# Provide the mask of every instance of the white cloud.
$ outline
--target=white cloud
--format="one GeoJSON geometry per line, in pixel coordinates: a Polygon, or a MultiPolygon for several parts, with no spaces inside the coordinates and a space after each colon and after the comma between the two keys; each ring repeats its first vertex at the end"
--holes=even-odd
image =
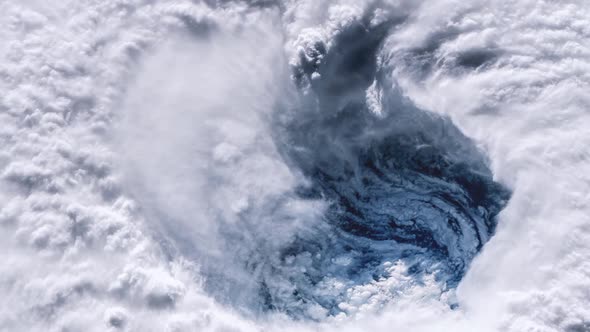
{"type": "MultiPolygon", "coordinates": [[[[292,228],[307,229],[323,207],[322,202],[278,201],[303,180],[282,161],[271,140],[268,121],[276,98],[283,96],[283,70],[268,64],[298,63],[297,52],[313,53],[318,41],[327,44],[350,21],[361,16],[368,2],[348,1],[285,1],[282,22],[274,14],[255,12],[242,3],[214,9],[198,1],[147,1],[133,0],[44,2],[11,0],[0,3],[0,141],[0,258],[0,331],[83,331],[304,330],[388,330],[437,331],[443,329],[473,331],[586,331],[589,319],[590,259],[588,144],[590,140],[587,91],[590,49],[587,6],[581,1],[460,2],[454,1],[420,2],[384,1],[389,11],[410,18],[393,31],[382,53],[391,56],[394,74],[405,94],[424,108],[448,115],[488,152],[496,178],[513,188],[513,197],[501,216],[498,229],[456,291],[462,309],[452,311],[436,298],[438,286],[408,287],[400,300],[387,303],[393,286],[404,282],[403,266],[392,266],[390,279],[349,289],[344,307],[351,317],[330,318],[320,323],[293,322],[284,317],[247,318],[215,302],[203,289],[203,274],[209,265],[170,243],[157,220],[163,214],[175,221],[185,239],[203,241],[187,248],[208,249],[222,270],[231,268],[232,261],[211,248],[236,244],[217,242],[218,219],[230,228],[244,211],[266,211],[265,204],[276,202],[282,215],[299,221],[294,226],[280,224],[274,241],[281,242],[293,234],[292,228]],[[195,41],[194,33],[241,31],[241,37],[195,41]],[[485,50],[481,59],[464,59],[472,50],[485,50]],[[423,60],[431,67],[425,71],[418,64],[423,60]],[[113,137],[117,127],[124,134],[113,137]]],[[[248,242],[272,231],[265,222],[236,226],[232,232],[250,231],[235,249],[236,256],[253,254],[248,242]]],[[[378,107],[378,90],[367,91],[378,107]]],[[[327,313],[312,307],[311,314],[321,318],[327,313]]],[[[268,248],[278,246],[269,238],[268,248]]]]}
{"type": "Polygon", "coordinates": [[[431,61],[436,64],[426,78],[416,80],[405,67],[399,68],[404,88],[410,96],[430,109],[448,114],[489,152],[496,176],[515,190],[509,205],[503,213],[497,233],[474,264],[459,290],[459,296],[470,310],[486,318],[492,314],[499,329],[519,331],[532,329],[540,331],[585,330],[588,313],[583,309],[590,298],[577,290],[589,281],[584,275],[583,263],[590,252],[586,244],[587,207],[585,203],[586,163],[585,150],[588,102],[585,91],[589,47],[584,21],[587,14],[582,3],[521,2],[517,3],[484,3],[465,13],[457,11],[438,16],[445,24],[416,21],[409,29],[455,29],[456,36],[442,42],[431,61]],[[497,59],[478,69],[455,74],[449,66],[441,66],[453,52],[463,52],[474,47],[480,47],[492,43],[499,52],[497,59]],[[581,266],[573,267],[574,260],[581,266]]]}

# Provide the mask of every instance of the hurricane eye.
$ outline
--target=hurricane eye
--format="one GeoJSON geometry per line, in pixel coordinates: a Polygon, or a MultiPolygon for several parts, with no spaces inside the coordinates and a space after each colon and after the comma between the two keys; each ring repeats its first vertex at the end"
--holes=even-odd
{"type": "MultiPolygon", "coordinates": [[[[445,292],[457,285],[474,257],[494,233],[497,215],[511,195],[508,190],[494,181],[485,154],[448,119],[418,108],[395,88],[395,80],[374,66],[383,36],[381,32],[352,25],[323,56],[323,61],[317,69],[318,77],[290,121],[281,124],[277,142],[287,160],[310,180],[310,185],[297,191],[301,199],[321,199],[330,203],[323,217],[323,225],[313,232],[299,236],[280,251],[281,263],[274,267],[276,273],[262,281],[267,309],[287,312],[297,318],[309,317],[309,307],[318,306],[331,316],[346,310],[340,304],[347,301],[351,289],[373,285],[390,277],[388,267],[393,264],[402,265],[410,283],[421,284],[425,278],[433,277],[445,292]],[[379,89],[381,115],[371,111],[366,98],[368,88],[379,89]],[[356,43],[346,42],[353,35],[356,43]],[[345,285],[339,291],[335,285],[345,285]]],[[[409,286],[401,283],[400,288],[409,286]]]]}

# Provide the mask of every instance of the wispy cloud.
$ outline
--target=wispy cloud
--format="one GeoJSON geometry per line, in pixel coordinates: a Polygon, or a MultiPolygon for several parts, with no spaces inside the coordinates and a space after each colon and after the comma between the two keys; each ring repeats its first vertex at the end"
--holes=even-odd
{"type": "MultiPolygon", "coordinates": [[[[581,1],[462,2],[458,1],[282,1],[278,7],[267,3],[251,7],[245,2],[119,0],[46,2],[9,0],[0,3],[0,187],[0,257],[0,331],[63,331],[326,330],[497,331],[588,331],[589,298],[588,161],[588,66],[590,53],[587,6],[581,1]],[[321,322],[297,322],[278,314],[255,315],[241,307],[260,305],[255,278],[270,273],[279,248],[299,234],[313,234],[329,202],[321,197],[302,199],[296,191],[310,185],[276,145],[274,127],[277,107],[289,108],[293,90],[290,70],[306,62],[317,67],[345,28],[363,19],[368,10],[375,14],[362,25],[368,29],[392,17],[396,22],[378,52],[378,65],[396,80],[399,94],[421,108],[447,116],[489,156],[494,178],[512,189],[512,198],[500,216],[497,232],[474,261],[452,300],[435,298],[441,291],[435,279],[407,287],[397,301],[388,301],[389,292],[408,277],[402,264],[385,267],[391,277],[351,289],[342,306],[350,314],[329,318],[320,307],[307,313],[321,322]],[[450,302],[461,304],[455,311],[446,304],[450,302]]],[[[370,97],[375,113],[384,114],[379,86],[370,83],[362,96],[370,97]]],[[[311,90],[319,74],[310,70],[297,87],[311,90]]],[[[281,279],[279,290],[290,286],[281,279]]],[[[346,264],[346,256],[334,264],[346,264]]]]}

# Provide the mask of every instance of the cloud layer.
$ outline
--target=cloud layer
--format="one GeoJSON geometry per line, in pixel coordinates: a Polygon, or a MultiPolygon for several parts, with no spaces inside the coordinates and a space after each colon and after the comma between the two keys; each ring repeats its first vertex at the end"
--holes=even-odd
{"type": "MultiPolygon", "coordinates": [[[[589,15],[583,2],[508,1],[315,1],[309,0],[273,2],[111,0],[46,2],[9,0],[0,4],[0,143],[0,225],[2,266],[0,270],[0,331],[137,331],[384,330],[437,331],[445,329],[472,331],[585,331],[590,329],[589,211],[588,106],[589,15]],[[441,293],[436,279],[399,289],[408,280],[405,265],[387,265],[388,279],[350,289],[347,314],[327,319],[321,309],[307,313],[318,321],[294,321],[287,317],[243,310],[260,304],[252,303],[252,274],[242,275],[235,263],[260,261],[254,249],[274,250],[298,232],[313,229],[328,204],[323,200],[302,200],[292,193],[308,180],[288,163],[274,143],[272,126],[277,105],[288,108],[294,92],[289,69],[318,60],[319,44],[329,50],[342,30],[363,19],[368,10],[373,13],[367,25],[378,26],[388,19],[393,23],[378,54],[378,62],[396,81],[401,95],[422,108],[448,117],[488,155],[495,179],[510,188],[513,196],[499,218],[496,233],[476,258],[455,293],[441,293]],[[447,302],[458,302],[461,307],[452,311],[447,302]]],[[[364,88],[374,114],[383,114],[382,93],[376,84],[364,88]]],[[[301,91],[311,89],[317,76],[311,74],[296,82],[301,91]]],[[[268,273],[262,265],[251,265],[254,275],[268,273]]]]}

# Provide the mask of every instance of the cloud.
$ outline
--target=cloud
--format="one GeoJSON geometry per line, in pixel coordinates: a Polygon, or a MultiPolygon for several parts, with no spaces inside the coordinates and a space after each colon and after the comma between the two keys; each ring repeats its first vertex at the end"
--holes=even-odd
{"type": "Polygon", "coordinates": [[[2,203],[1,210],[4,264],[0,286],[3,297],[0,306],[0,330],[33,331],[129,329],[136,330],[152,325],[154,329],[161,330],[167,326],[142,322],[141,312],[166,311],[171,306],[199,293],[196,280],[193,287],[185,287],[176,278],[169,261],[151,237],[135,202],[126,195],[114,166],[112,153],[107,144],[113,118],[138,54],[160,37],[159,33],[177,22],[175,14],[168,15],[170,23],[161,22],[163,13],[170,11],[167,5],[151,7],[139,2],[112,1],[99,4],[72,2],[49,8],[41,2],[2,2],[2,35],[7,41],[1,48],[0,70],[2,95],[0,107],[3,111],[2,140],[2,203]],[[134,312],[130,318],[125,312],[134,312]]]}
{"type": "MultiPolygon", "coordinates": [[[[534,329],[548,331],[582,328],[588,314],[573,308],[582,308],[588,297],[573,290],[587,282],[581,271],[569,264],[574,261],[581,263],[589,252],[585,244],[586,204],[578,204],[585,179],[585,158],[575,152],[586,139],[585,128],[588,120],[583,111],[589,105],[583,92],[586,79],[578,70],[586,66],[588,60],[585,30],[581,28],[585,13],[577,1],[561,6],[547,2],[523,2],[516,4],[471,4],[467,10],[460,9],[443,15],[435,14],[439,21],[418,17],[407,31],[421,30],[432,36],[445,36],[431,52],[429,72],[420,78],[412,67],[415,60],[396,61],[396,70],[408,95],[426,107],[450,115],[468,135],[472,136],[489,151],[495,173],[500,180],[514,188],[513,198],[501,217],[498,232],[475,263],[458,293],[470,311],[488,317],[492,309],[501,329],[510,330],[534,329]],[[494,61],[482,67],[458,71],[451,64],[454,56],[481,47],[495,51],[494,61]]],[[[400,50],[392,52],[403,59],[407,53],[394,35],[391,41],[400,50]]],[[[425,13],[434,13],[429,7],[424,7],[425,13]]]]}
{"type": "MultiPolygon", "coordinates": [[[[403,329],[407,330],[586,331],[590,317],[588,263],[590,254],[588,188],[588,62],[590,54],[587,5],[580,1],[463,2],[453,1],[283,1],[280,6],[249,6],[244,2],[226,2],[216,6],[197,1],[166,1],[130,0],[45,2],[8,0],[0,3],[0,108],[0,257],[0,331],[135,331],[380,330],[403,329]],[[274,257],[255,252],[260,246],[271,252],[299,231],[313,230],[326,202],[300,200],[292,192],[306,180],[284,160],[272,141],[271,111],[292,92],[284,85],[290,65],[323,60],[317,56],[334,46],[334,38],[373,6],[381,8],[368,23],[377,25],[384,16],[399,18],[378,55],[398,83],[402,94],[425,109],[447,115],[488,153],[495,178],[511,188],[514,196],[500,216],[498,230],[474,262],[457,291],[458,310],[452,310],[437,298],[438,286],[408,287],[398,301],[389,302],[391,288],[404,282],[404,265],[388,266],[391,278],[350,289],[344,305],[351,314],[314,322],[295,322],[283,316],[244,315],[239,304],[249,304],[250,275],[233,275],[241,283],[234,291],[218,293],[208,277],[239,273],[234,263],[274,257]],[[246,222],[242,216],[259,212],[246,222]]],[[[376,113],[382,112],[379,91],[374,85],[366,91],[376,113]]],[[[311,314],[320,320],[326,314],[317,307],[311,314]]],[[[311,87],[314,74],[302,86],[311,87]]]]}

